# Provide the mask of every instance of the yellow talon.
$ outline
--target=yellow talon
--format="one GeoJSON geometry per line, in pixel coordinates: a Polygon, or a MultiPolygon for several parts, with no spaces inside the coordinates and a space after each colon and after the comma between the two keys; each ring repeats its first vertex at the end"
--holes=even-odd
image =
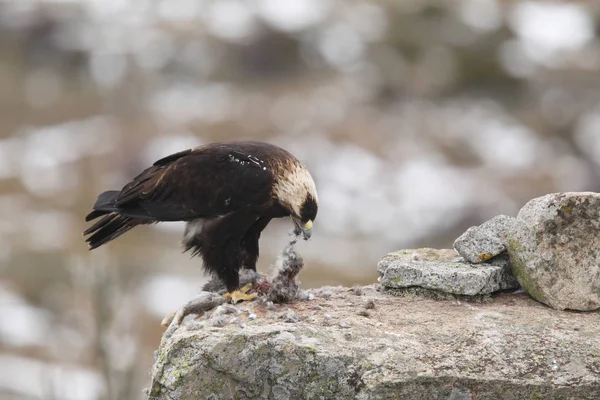
{"type": "Polygon", "coordinates": [[[231,293],[227,293],[223,296],[226,298],[230,298],[231,299],[233,304],[235,304],[240,301],[242,300],[246,301],[250,301],[257,297],[257,293],[247,294],[248,291],[252,288],[252,284],[247,284],[247,285],[231,293]]]}
{"type": "Polygon", "coordinates": [[[249,283],[248,284],[241,288],[240,291],[241,292],[245,294],[250,290],[252,289],[252,285],[253,284],[249,283]]]}

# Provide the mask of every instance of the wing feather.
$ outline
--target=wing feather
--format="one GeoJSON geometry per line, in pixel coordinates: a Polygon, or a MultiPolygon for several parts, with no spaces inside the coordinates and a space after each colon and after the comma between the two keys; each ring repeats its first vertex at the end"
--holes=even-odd
{"type": "Polygon", "coordinates": [[[265,161],[239,149],[231,149],[224,145],[202,147],[182,152],[163,158],[144,171],[124,187],[116,199],[115,204],[121,215],[136,218],[143,218],[158,221],[182,220],[223,215],[249,205],[258,205],[267,203],[270,199],[273,176],[265,161]]]}

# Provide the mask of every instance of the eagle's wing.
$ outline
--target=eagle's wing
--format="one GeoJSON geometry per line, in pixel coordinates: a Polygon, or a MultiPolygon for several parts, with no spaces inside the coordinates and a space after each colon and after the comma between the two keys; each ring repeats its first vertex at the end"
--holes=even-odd
{"type": "Polygon", "coordinates": [[[202,147],[177,153],[157,161],[154,165],[144,171],[124,187],[115,199],[114,206],[121,215],[158,221],[188,220],[223,215],[246,206],[260,206],[269,202],[273,178],[273,174],[264,161],[236,149],[220,147],[202,147]]]}

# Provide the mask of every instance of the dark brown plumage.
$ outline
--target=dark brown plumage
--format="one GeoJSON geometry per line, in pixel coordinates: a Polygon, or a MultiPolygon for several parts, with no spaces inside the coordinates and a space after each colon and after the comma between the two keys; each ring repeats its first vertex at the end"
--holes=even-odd
{"type": "Polygon", "coordinates": [[[302,164],[287,151],[274,145],[258,142],[232,142],[211,144],[180,152],[159,160],[132,180],[119,191],[107,191],[100,195],[86,221],[102,218],[83,233],[91,250],[117,238],[136,226],[164,221],[188,221],[183,242],[185,249],[202,256],[206,270],[219,276],[225,283],[229,292],[237,289],[239,281],[238,270],[242,267],[255,270],[259,251],[258,243],[261,232],[273,218],[291,216],[298,230],[304,233],[305,240],[309,238],[318,207],[317,193],[311,176],[302,164]]]}

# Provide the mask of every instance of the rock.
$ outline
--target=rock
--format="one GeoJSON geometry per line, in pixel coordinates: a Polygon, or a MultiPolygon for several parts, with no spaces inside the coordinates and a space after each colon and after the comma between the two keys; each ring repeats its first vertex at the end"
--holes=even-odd
{"type": "Polygon", "coordinates": [[[300,320],[299,319],[298,315],[292,310],[288,308],[285,312],[279,314],[279,318],[285,322],[290,323],[296,323],[300,320]]]}
{"type": "Polygon", "coordinates": [[[419,287],[436,290],[459,295],[467,295],[472,296],[491,293],[500,290],[518,288],[518,283],[512,276],[509,263],[507,257],[497,258],[490,263],[474,265],[467,263],[461,258],[457,256],[454,250],[439,250],[426,248],[414,250],[403,250],[386,255],[378,264],[378,269],[381,284],[387,288],[398,288],[419,287]]]}
{"type": "Polygon", "coordinates": [[[362,288],[359,286],[354,286],[352,289],[352,291],[355,295],[360,296],[362,296],[362,288]]]}
{"type": "Polygon", "coordinates": [[[508,248],[514,274],[527,292],[537,300],[557,309],[592,310],[600,308],[600,193],[557,193],[530,200],[520,211],[517,217],[514,232],[510,235],[508,248]]]}
{"type": "Polygon", "coordinates": [[[484,223],[478,226],[471,227],[457,239],[455,241],[453,246],[460,255],[470,263],[481,263],[486,262],[507,250],[507,240],[508,234],[512,229],[515,219],[504,215],[499,215],[484,223]]]}
{"type": "Polygon", "coordinates": [[[295,324],[282,323],[277,314],[254,302],[239,304],[240,316],[255,314],[261,316],[243,329],[231,324],[218,328],[208,327],[195,331],[180,327],[161,347],[152,372],[152,382],[149,392],[149,400],[232,399],[358,399],[362,400],[387,399],[433,400],[440,399],[515,399],[597,399],[600,388],[600,358],[599,313],[578,314],[560,312],[543,306],[525,295],[500,294],[489,302],[479,304],[390,296],[365,286],[361,298],[344,288],[333,289],[330,299],[318,300],[337,321],[348,321],[350,328],[341,329],[336,325],[323,324],[323,310],[311,321],[315,306],[307,301],[293,302],[288,305],[301,319],[295,324]],[[356,315],[356,311],[364,308],[364,301],[373,301],[377,304],[369,319],[356,315]]]}

